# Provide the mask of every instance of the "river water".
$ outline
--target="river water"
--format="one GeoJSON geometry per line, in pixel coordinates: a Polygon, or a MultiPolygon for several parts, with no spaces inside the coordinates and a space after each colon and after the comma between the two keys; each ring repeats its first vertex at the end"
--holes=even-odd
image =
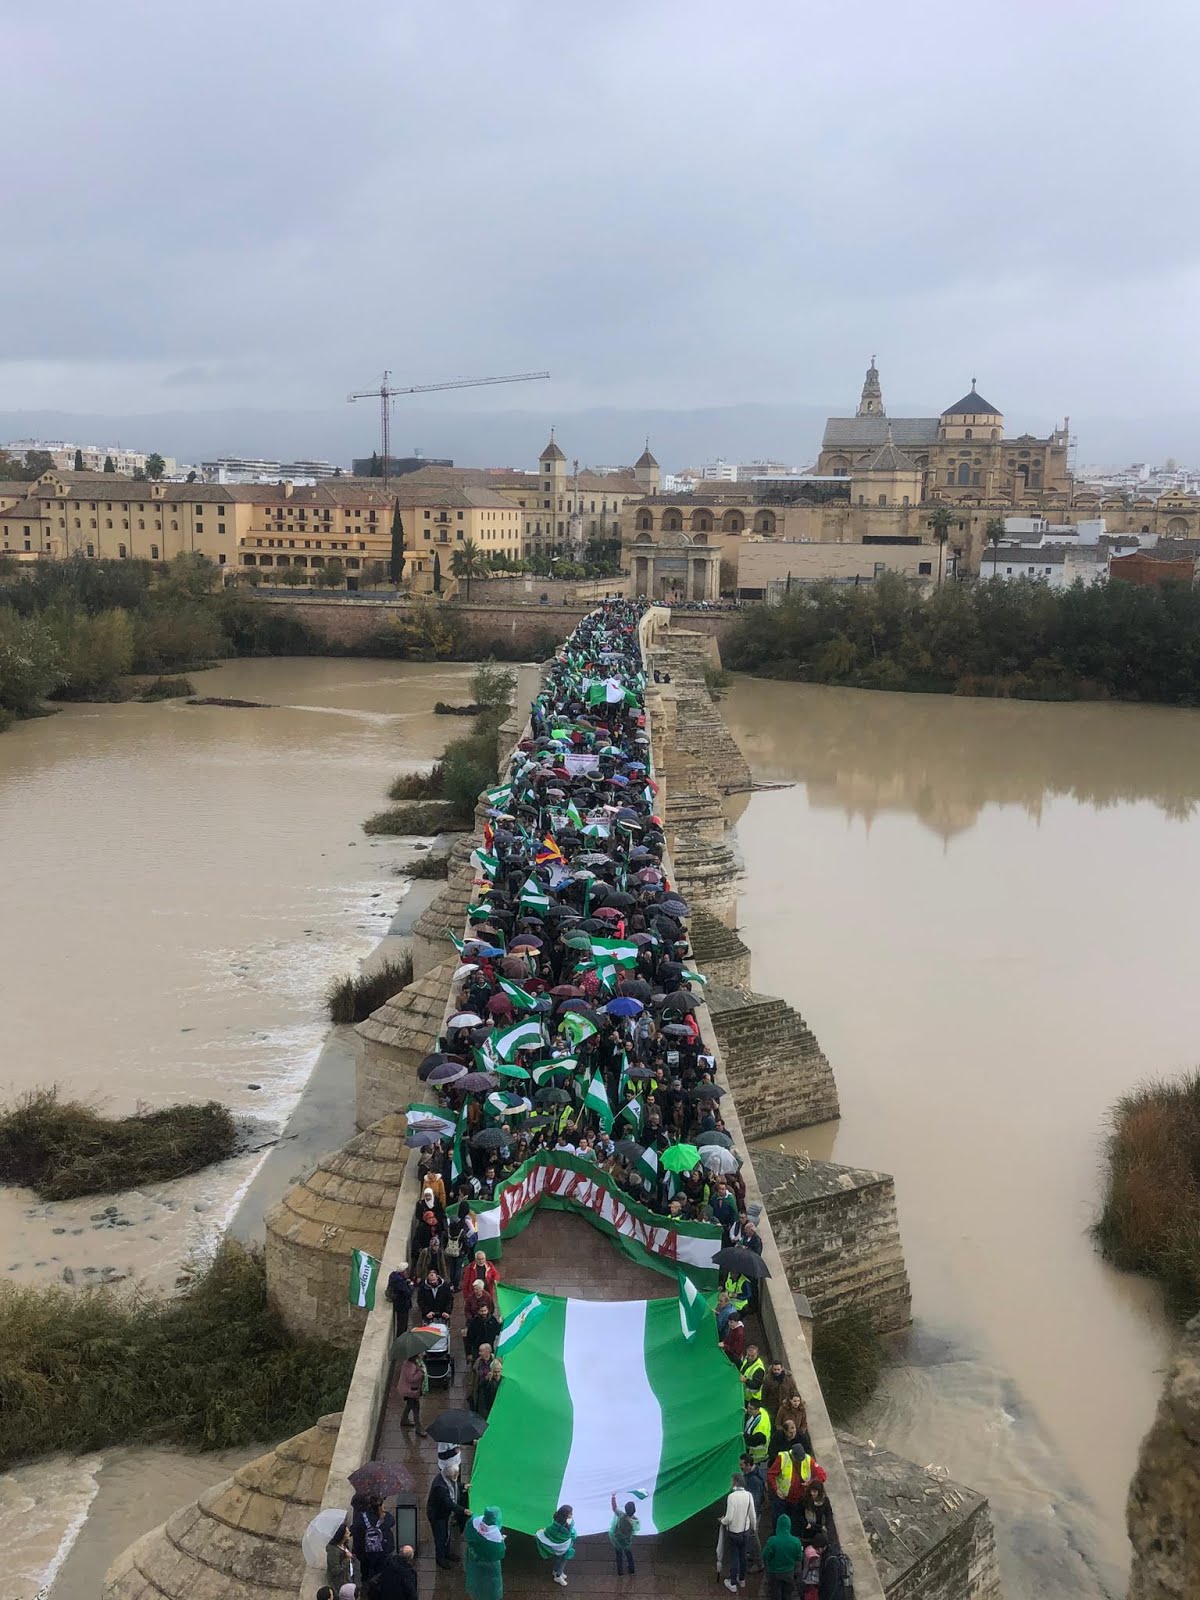
{"type": "Polygon", "coordinates": [[[1171,1074],[1196,1062],[1200,1029],[1194,884],[1200,880],[1200,713],[1159,708],[1018,703],[874,693],[738,679],[721,708],[757,779],[794,785],[749,796],[736,825],[746,872],[737,920],[753,955],[753,986],[788,999],[810,1023],[836,1071],[842,1121],[783,1139],[785,1149],[893,1173],[915,1310],[912,1334],[899,1341],[880,1393],[852,1430],[988,1494],[1007,1595],[1122,1596],[1128,1564],[1123,1505],[1139,1442],[1153,1416],[1173,1336],[1152,1286],[1109,1269],[1094,1252],[1087,1231],[1096,1211],[1105,1116],[1115,1097],[1147,1076],[1171,1074]]]}
{"type": "MultiPolygon", "coordinates": [[[[157,705],[77,706],[0,736],[0,962],[6,1002],[0,1008],[0,1098],[50,1082],[115,1114],[181,1100],[217,1098],[254,1122],[262,1146],[278,1134],[298,1100],[328,1030],[321,1001],[329,979],[355,969],[387,930],[408,882],[393,871],[413,850],[406,841],[367,839],[360,826],[396,773],[428,766],[460,728],[432,713],[434,700],[467,700],[468,666],[322,660],[230,662],[196,677],[198,693],[265,702],[266,709],[157,705]]],[[[62,1566],[54,1600],[92,1600],[108,1557],[229,1470],[234,1459],[127,1450],[34,1464],[0,1478],[0,1595],[27,1600],[62,1566]],[[67,1555],[90,1506],[93,1523],[67,1555]]],[[[113,1197],[46,1206],[25,1191],[0,1190],[0,1276],[19,1283],[92,1282],[103,1274],[170,1288],[185,1261],[219,1235],[266,1157],[261,1149],[191,1178],[113,1197]]]]}

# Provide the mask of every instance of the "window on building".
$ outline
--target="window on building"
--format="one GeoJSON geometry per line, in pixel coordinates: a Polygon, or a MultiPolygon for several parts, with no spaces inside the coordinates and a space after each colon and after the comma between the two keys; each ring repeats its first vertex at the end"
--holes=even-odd
{"type": "Polygon", "coordinates": [[[968,440],[973,439],[973,432],[972,428],[968,427],[964,429],[964,438],[968,440]]]}
{"type": "Polygon", "coordinates": [[[271,567],[274,563],[274,556],[264,554],[264,555],[259,558],[259,565],[263,567],[271,567]]]}
{"type": "Polygon", "coordinates": [[[886,494],[880,494],[878,497],[878,504],[882,507],[887,505],[887,498],[886,494]]]}
{"type": "Polygon", "coordinates": [[[958,484],[961,486],[969,486],[970,482],[970,465],[966,462],[961,462],[958,468],[958,484]]]}
{"type": "Polygon", "coordinates": [[[1051,575],[1052,571],[1051,567],[1047,566],[1044,570],[1046,575],[1051,575]]]}
{"type": "Polygon", "coordinates": [[[88,557],[94,557],[95,553],[95,549],[94,544],[88,543],[86,547],[86,552],[88,557]]]}
{"type": "Polygon", "coordinates": [[[127,546],[123,543],[118,543],[118,559],[127,559],[127,546]]]}
{"type": "MultiPolygon", "coordinates": [[[[159,546],[156,544],[151,544],[150,551],[151,559],[155,561],[159,560],[159,546]]],[[[253,557],[249,558],[252,563],[253,557]]]]}
{"type": "Polygon", "coordinates": [[[1013,568],[1009,565],[1006,569],[1006,575],[1013,575],[1013,568]]]}
{"type": "Polygon", "coordinates": [[[981,486],[981,471],[974,471],[972,474],[972,482],[974,486],[981,486]]]}
{"type": "Polygon", "coordinates": [[[252,567],[256,565],[257,559],[255,555],[250,553],[244,553],[242,559],[244,565],[252,567]]]}
{"type": "Polygon", "coordinates": [[[953,470],[947,470],[945,480],[947,485],[953,485],[955,481],[955,474],[953,470]]]}
{"type": "Polygon", "coordinates": [[[928,561],[918,563],[918,575],[932,575],[932,563],[928,561]]]}
{"type": "Polygon", "coordinates": [[[910,498],[908,495],[904,495],[902,501],[903,506],[908,507],[910,503],[910,498]]]}

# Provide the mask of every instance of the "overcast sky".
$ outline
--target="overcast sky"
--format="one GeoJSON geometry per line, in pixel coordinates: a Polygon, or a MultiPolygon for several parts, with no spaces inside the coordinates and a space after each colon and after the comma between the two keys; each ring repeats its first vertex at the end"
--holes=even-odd
{"type": "Polygon", "coordinates": [[[981,392],[1015,418],[1048,425],[1065,412],[1139,416],[1195,407],[1200,257],[1194,94],[1200,11],[1194,0],[1010,0],[1000,9],[924,0],[914,6],[839,0],[462,0],[421,5],[363,0],[62,0],[40,7],[3,0],[6,243],[0,261],[4,331],[0,407],[102,411],[328,407],[391,366],[400,382],[549,368],[553,383],[459,397],[455,405],[684,408],[750,401],[853,404],[869,354],[878,352],[889,409],[949,404],[977,373],[981,392]]]}

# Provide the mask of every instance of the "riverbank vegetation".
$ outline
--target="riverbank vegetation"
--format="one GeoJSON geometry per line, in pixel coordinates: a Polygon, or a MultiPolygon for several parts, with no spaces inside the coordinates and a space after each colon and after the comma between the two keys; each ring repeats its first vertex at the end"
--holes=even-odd
{"type": "Polygon", "coordinates": [[[392,958],[369,972],[343,978],[332,983],[327,993],[326,1000],[331,1021],[340,1024],[353,1024],[363,1021],[394,995],[411,983],[413,978],[413,963],[410,953],[398,958],[392,958]]]}
{"type": "Polygon", "coordinates": [[[1171,1310],[1183,1320],[1200,1311],[1200,1070],[1193,1071],[1177,1082],[1149,1082],[1121,1097],[1114,1108],[1105,1151],[1106,1173],[1102,1213],[1093,1231],[1103,1254],[1118,1268],[1150,1274],[1164,1287],[1171,1310]]]}
{"type": "Polygon", "coordinates": [[[418,660],[476,660],[483,654],[509,660],[550,655],[558,639],[553,629],[542,628],[519,643],[501,637],[476,646],[454,606],[416,599],[375,633],[352,648],[338,648],[287,608],[255,601],[242,589],[222,586],[220,569],[204,557],[184,554],[163,565],[137,561],[99,561],[78,557],[0,572],[0,727],[42,713],[46,700],[116,701],[138,696],[137,676],[160,676],[193,671],[230,656],[295,656],[344,654],[418,660]]]}
{"type": "Polygon", "coordinates": [[[181,1297],[126,1296],[105,1287],[83,1293],[0,1284],[0,1469],[61,1450],[75,1456],[114,1445],[154,1444],[204,1450],[223,1449],[286,1437],[312,1425],[320,1415],[341,1410],[355,1353],[290,1335],[269,1301],[262,1259],[227,1239],[212,1263],[181,1297]]]}
{"type": "Polygon", "coordinates": [[[233,1156],[238,1148],[238,1132],[230,1112],[217,1102],[142,1110],[129,1117],[107,1118],[88,1105],[60,1099],[56,1088],[34,1090],[0,1113],[0,1183],[31,1187],[42,1200],[64,1200],[89,1195],[114,1193],[183,1176],[233,1156]]]}
{"type": "Polygon", "coordinates": [[[744,610],[721,649],[727,667],[769,677],[869,688],[1047,699],[1110,698],[1190,706],[1200,705],[1200,590],[1172,583],[1154,591],[1118,581],[1057,591],[1032,580],[944,584],[928,597],[899,575],[887,574],[861,587],[822,585],[794,589],[779,605],[744,610]]]}
{"type": "Polygon", "coordinates": [[[882,1344],[867,1315],[859,1312],[851,1312],[832,1320],[816,1319],[813,1325],[812,1359],[831,1420],[836,1422],[848,1419],[870,1399],[878,1384],[882,1366],[882,1344]]]}
{"type": "Polygon", "coordinates": [[[396,875],[407,877],[414,880],[444,880],[448,878],[449,866],[449,855],[444,852],[433,851],[415,857],[394,869],[396,875]]]}

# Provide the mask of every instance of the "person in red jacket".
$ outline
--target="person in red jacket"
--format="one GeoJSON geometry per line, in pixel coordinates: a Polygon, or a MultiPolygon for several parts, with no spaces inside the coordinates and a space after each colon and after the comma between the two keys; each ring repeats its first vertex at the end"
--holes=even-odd
{"type": "Polygon", "coordinates": [[[489,1262],[483,1250],[477,1250],[473,1260],[464,1271],[461,1285],[464,1297],[464,1303],[470,1304],[474,1284],[477,1279],[482,1282],[487,1293],[494,1303],[496,1286],[498,1282],[498,1272],[494,1265],[489,1262]]]}
{"type": "Polygon", "coordinates": [[[790,1513],[802,1504],[809,1484],[818,1468],[814,1458],[798,1442],[789,1450],[780,1452],[771,1463],[767,1475],[767,1483],[775,1520],[784,1512],[790,1513]]]}

